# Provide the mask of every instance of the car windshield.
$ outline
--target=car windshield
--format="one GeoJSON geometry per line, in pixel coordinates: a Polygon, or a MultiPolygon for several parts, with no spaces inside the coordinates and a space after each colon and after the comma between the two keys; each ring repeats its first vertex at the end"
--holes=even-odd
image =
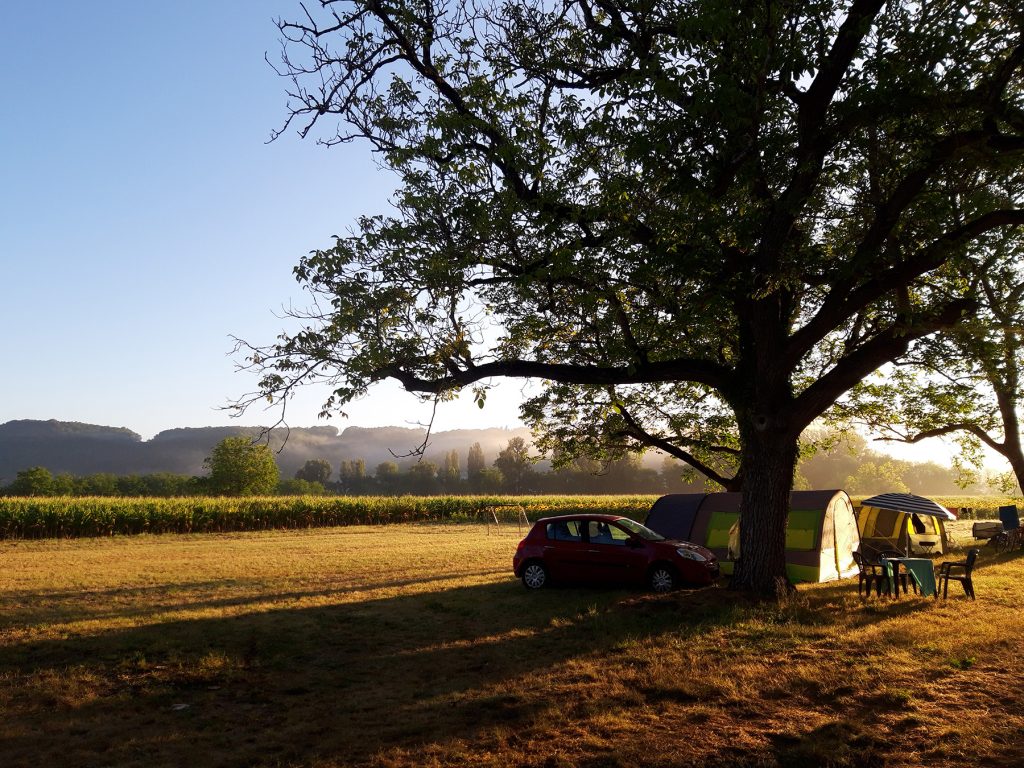
{"type": "Polygon", "coordinates": [[[658,541],[666,539],[664,537],[641,524],[627,518],[623,518],[616,521],[616,523],[626,529],[632,534],[649,541],[658,541]]]}

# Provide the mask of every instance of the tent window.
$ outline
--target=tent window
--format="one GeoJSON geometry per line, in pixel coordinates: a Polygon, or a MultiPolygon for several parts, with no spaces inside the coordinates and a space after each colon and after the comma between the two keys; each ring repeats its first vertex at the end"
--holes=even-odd
{"type": "Polygon", "coordinates": [[[789,513],[785,545],[787,550],[814,550],[817,544],[817,534],[821,527],[823,511],[819,510],[794,510],[789,513]]]}
{"type": "Polygon", "coordinates": [[[734,522],[735,523],[739,516],[737,512],[727,512],[717,511],[712,513],[708,525],[707,535],[705,545],[710,548],[727,548],[729,541],[729,532],[734,522]]]}
{"type": "Polygon", "coordinates": [[[880,509],[877,512],[874,523],[874,530],[871,535],[877,537],[893,537],[898,531],[898,516],[904,513],[892,510],[880,509]]]}

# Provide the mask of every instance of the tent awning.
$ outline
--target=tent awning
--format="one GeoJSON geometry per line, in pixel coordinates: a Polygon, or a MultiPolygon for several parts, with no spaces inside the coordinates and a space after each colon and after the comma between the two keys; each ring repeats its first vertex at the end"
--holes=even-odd
{"type": "Polygon", "coordinates": [[[956,520],[956,516],[933,500],[911,494],[899,493],[887,493],[871,497],[861,502],[862,506],[915,514],[933,516],[948,520],[956,520]]]}

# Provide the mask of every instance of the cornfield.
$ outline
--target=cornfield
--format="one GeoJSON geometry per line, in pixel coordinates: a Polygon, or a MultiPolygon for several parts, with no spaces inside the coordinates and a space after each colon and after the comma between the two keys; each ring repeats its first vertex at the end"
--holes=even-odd
{"type": "MultiPolygon", "coordinates": [[[[657,495],[594,496],[565,496],[465,496],[327,497],[319,496],[226,498],[222,497],[144,498],[89,497],[0,497],[0,539],[64,538],[137,534],[222,532],[415,522],[483,522],[514,519],[521,509],[530,521],[549,515],[586,512],[619,514],[643,521],[657,495]]],[[[1000,505],[1018,503],[1020,499],[990,496],[978,497],[932,497],[942,505],[961,509],[961,519],[995,519],[1000,505]]]]}
{"type": "Polygon", "coordinates": [[[0,539],[61,538],[159,533],[199,533],[418,522],[487,522],[497,513],[499,519],[508,519],[502,512],[521,509],[531,521],[549,515],[582,511],[619,514],[643,520],[656,496],[547,496],[513,497],[461,496],[341,497],[301,496],[293,497],[196,497],[168,498],[58,497],[0,497],[0,539]]]}

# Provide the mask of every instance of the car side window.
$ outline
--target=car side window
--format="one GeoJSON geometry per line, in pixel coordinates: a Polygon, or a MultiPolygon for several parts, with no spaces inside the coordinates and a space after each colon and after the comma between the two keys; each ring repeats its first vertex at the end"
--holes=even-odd
{"type": "Polygon", "coordinates": [[[624,545],[630,536],[623,530],[615,526],[602,521],[590,521],[588,525],[589,542],[593,543],[619,545],[624,545]]]}
{"type": "Polygon", "coordinates": [[[610,525],[608,526],[612,541],[611,543],[618,545],[625,545],[630,537],[630,533],[615,525],[610,525]]]}
{"type": "Polygon", "coordinates": [[[561,521],[548,524],[547,529],[547,538],[562,541],[582,541],[582,536],[581,525],[579,521],[561,521]]]}

